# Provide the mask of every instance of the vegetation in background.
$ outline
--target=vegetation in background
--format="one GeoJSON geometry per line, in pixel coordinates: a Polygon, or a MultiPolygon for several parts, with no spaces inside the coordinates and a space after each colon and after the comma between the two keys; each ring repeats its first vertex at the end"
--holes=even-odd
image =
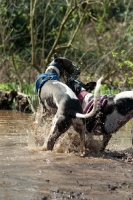
{"type": "Polygon", "coordinates": [[[0,89],[2,89],[4,83],[5,84],[17,89],[22,92],[35,94],[34,83],[39,73],[44,72],[48,64],[52,60],[52,56],[56,51],[60,56],[65,56],[72,60],[76,65],[82,69],[82,72],[79,78],[80,79],[85,82],[89,80],[97,80],[102,74],[104,77],[103,88],[107,88],[107,91],[119,91],[133,88],[133,75],[132,71],[133,65],[133,58],[132,54],[133,50],[133,0],[85,0],[66,0],[62,1],[44,0],[19,0],[2,0],[0,8],[0,89]]]}

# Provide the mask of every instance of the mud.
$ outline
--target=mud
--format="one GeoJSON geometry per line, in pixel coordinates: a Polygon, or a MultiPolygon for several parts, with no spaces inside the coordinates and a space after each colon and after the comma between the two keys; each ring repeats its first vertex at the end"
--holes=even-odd
{"type": "MultiPolygon", "coordinates": [[[[133,200],[133,151],[131,141],[131,132],[132,120],[118,132],[114,134],[107,148],[105,153],[101,154],[98,151],[98,144],[100,144],[100,138],[96,138],[96,142],[92,145],[95,151],[87,152],[82,158],[78,153],[78,140],[76,137],[76,133],[71,129],[58,140],[53,151],[41,151],[40,147],[43,147],[42,137],[45,141],[45,133],[48,133],[48,128],[44,124],[40,129],[36,129],[36,136],[34,139],[35,130],[34,117],[32,114],[28,114],[10,111],[0,111],[0,161],[1,165],[0,172],[0,199],[5,200],[53,200],[57,199],[100,200],[111,200],[116,199],[133,200]],[[75,134],[75,140],[73,140],[73,134],[75,134]]],[[[51,123],[49,119],[49,128],[51,123]]]]}

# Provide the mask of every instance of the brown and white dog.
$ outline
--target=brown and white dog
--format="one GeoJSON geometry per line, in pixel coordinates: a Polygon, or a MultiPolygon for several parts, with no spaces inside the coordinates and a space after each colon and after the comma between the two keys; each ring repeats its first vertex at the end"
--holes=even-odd
{"type": "Polygon", "coordinates": [[[60,135],[67,131],[71,125],[72,125],[75,130],[80,134],[81,143],[80,147],[82,152],[83,151],[85,143],[85,136],[86,128],[85,119],[89,117],[91,117],[96,113],[97,107],[97,94],[101,84],[101,79],[98,81],[96,87],[94,95],[94,106],[92,110],[89,114],[83,114],[83,110],[80,102],[73,91],[65,84],[59,81],[59,77],[63,74],[64,70],[67,74],[78,74],[79,70],[73,65],[71,61],[66,58],[62,57],[57,57],[57,55],[54,55],[54,59],[49,65],[44,74],[41,74],[38,78],[36,82],[36,87],[42,108],[42,116],[44,111],[54,114],[54,118],[52,122],[52,127],[48,138],[45,142],[44,147],[44,149],[48,150],[52,150],[56,141],[60,135]],[[41,83],[40,81],[41,78],[41,83]]]}
{"type": "MultiPolygon", "coordinates": [[[[133,91],[126,91],[113,95],[105,95],[101,97],[98,98],[99,109],[97,111],[95,115],[90,118],[86,118],[86,127],[88,132],[92,135],[103,135],[103,139],[102,144],[101,151],[104,151],[109,141],[112,136],[112,133],[114,133],[120,129],[123,126],[132,118],[133,118],[133,91]]],[[[93,94],[86,91],[90,88],[87,89],[86,85],[82,83],[81,81],[75,80],[75,78],[71,76],[69,76],[67,81],[67,85],[72,89],[79,98],[82,104],[83,109],[86,114],[88,108],[90,107],[87,107],[88,104],[93,105],[89,103],[92,102],[93,98],[93,94]]],[[[92,89],[94,89],[95,84],[92,84],[91,90],[92,89]]],[[[87,84],[87,85],[91,85],[91,83],[87,84]]],[[[86,144],[87,146],[87,142],[86,140],[86,144]]]]}

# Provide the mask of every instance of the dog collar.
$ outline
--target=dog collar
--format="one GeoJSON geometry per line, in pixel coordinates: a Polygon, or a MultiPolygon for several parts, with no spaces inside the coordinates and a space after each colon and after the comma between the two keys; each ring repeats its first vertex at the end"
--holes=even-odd
{"type": "Polygon", "coordinates": [[[43,86],[48,80],[55,80],[59,81],[58,75],[54,73],[43,73],[39,75],[37,79],[35,84],[36,86],[36,90],[38,93],[38,89],[41,87],[39,86],[43,86]]]}

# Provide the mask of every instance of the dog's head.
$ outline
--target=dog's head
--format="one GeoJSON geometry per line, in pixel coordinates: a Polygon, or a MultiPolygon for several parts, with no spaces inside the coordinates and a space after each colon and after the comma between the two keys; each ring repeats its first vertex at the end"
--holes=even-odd
{"type": "Polygon", "coordinates": [[[77,96],[82,90],[86,90],[86,91],[90,92],[95,88],[96,84],[96,82],[89,82],[86,84],[85,84],[80,81],[76,80],[73,76],[69,76],[67,79],[67,83],[66,83],[73,91],[77,96]]]}
{"type": "Polygon", "coordinates": [[[57,54],[54,54],[54,60],[48,65],[51,66],[57,67],[60,72],[61,77],[65,73],[66,76],[74,75],[72,76],[77,77],[80,73],[80,69],[75,66],[72,62],[73,61],[71,61],[64,57],[58,57],[57,54]]]}

